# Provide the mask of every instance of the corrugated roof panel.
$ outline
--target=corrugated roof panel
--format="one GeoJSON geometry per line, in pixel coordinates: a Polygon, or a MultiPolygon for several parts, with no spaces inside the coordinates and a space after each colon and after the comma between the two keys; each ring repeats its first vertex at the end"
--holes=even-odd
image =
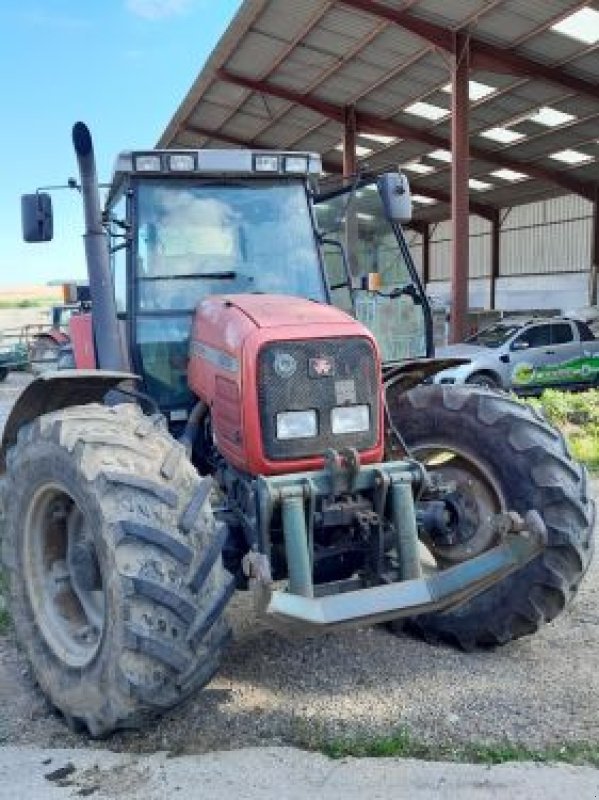
{"type": "Polygon", "coordinates": [[[271,0],[256,21],[254,28],[277,39],[284,39],[290,42],[302,30],[312,17],[328,4],[320,0],[301,0],[301,2],[282,3],[278,0],[271,0]]]}
{"type": "Polygon", "coordinates": [[[308,128],[319,124],[324,121],[324,118],[318,113],[308,108],[292,105],[286,113],[283,118],[286,124],[290,124],[300,128],[308,128]]]}
{"type": "Polygon", "coordinates": [[[216,130],[221,126],[230,115],[231,111],[229,108],[213,104],[206,102],[190,116],[188,122],[192,125],[216,130]]]}
{"type": "MultiPolygon", "coordinates": [[[[168,130],[168,141],[190,140],[185,133],[178,134],[191,112],[192,123],[213,130],[223,125],[223,133],[241,140],[252,138],[269,145],[313,147],[340,165],[342,156],[334,148],[342,139],[342,125],[327,120],[315,112],[259,92],[249,91],[211,77],[216,66],[222,64],[231,71],[269,80],[301,93],[309,92],[338,106],[357,101],[358,109],[449,139],[449,118],[437,124],[401,111],[417,98],[450,109],[450,96],[437,90],[449,81],[448,61],[420,39],[369,14],[323,0],[304,0],[294,3],[271,0],[244,0],[242,15],[237,17],[168,130]],[[290,50],[289,44],[312,25],[312,30],[290,50]],[[401,63],[411,59],[419,52],[423,55],[401,70],[401,63]],[[325,80],[321,76],[335,69],[325,80]]],[[[472,141],[477,147],[498,150],[516,163],[533,158],[546,168],[592,181],[599,180],[599,161],[576,170],[548,159],[549,152],[567,147],[588,150],[599,157],[599,144],[583,144],[583,139],[596,139],[599,104],[587,97],[566,98],[568,91],[542,81],[478,72],[475,79],[507,90],[472,107],[470,121],[473,132],[509,123],[544,104],[591,119],[552,131],[529,121],[515,124],[530,137],[515,146],[500,147],[473,134],[472,141]]],[[[413,14],[435,21],[447,29],[469,18],[474,36],[491,38],[494,24],[500,24],[501,46],[511,47],[524,32],[531,33],[554,16],[575,6],[577,0],[502,0],[491,9],[492,0],[417,0],[404,4],[413,14]]],[[[488,192],[473,192],[474,200],[493,205],[511,205],[532,197],[559,192],[555,184],[527,180],[513,185],[488,177],[494,165],[476,160],[470,164],[471,174],[496,185],[488,192]]],[[[390,149],[363,140],[374,152],[362,164],[388,166],[421,157],[432,149],[414,141],[400,143],[390,149]]],[[[580,45],[554,33],[535,34],[527,46],[546,61],[558,60],[573,47],[578,54],[580,45]]],[[[449,190],[449,169],[426,176],[415,176],[415,184],[449,190]]],[[[596,53],[575,59],[597,75],[599,62],[596,53]]],[[[446,211],[438,204],[416,212],[431,218],[446,211]]],[[[398,0],[385,0],[392,8],[398,8],[398,0]]]]}
{"type": "Polygon", "coordinates": [[[203,98],[202,103],[214,104],[224,106],[231,108],[237,107],[249,94],[248,90],[224,81],[216,80],[211,85],[205,93],[203,98]]]}
{"type": "MultiPolygon", "coordinates": [[[[295,47],[282,63],[280,69],[283,67],[288,70],[294,68],[302,71],[307,68],[319,70],[321,73],[339,63],[338,58],[310,47],[302,45],[295,47]]],[[[311,79],[307,76],[306,83],[310,83],[311,79]]]]}
{"type": "Polygon", "coordinates": [[[261,132],[264,127],[264,119],[237,112],[221,129],[221,133],[246,141],[255,138],[261,132]]]}
{"type": "Polygon", "coordinates": [[[582,43],[574,39],[552,31],[548,31],[545,33],[540,33],[517,49],[520,53],[530,58],[535,59],[543,63],[556,64],[573,59],[586,49],[582,43]]]}
{"type": "Polygon", "coordinates": [[[290,102],[275,97],[257,92],[250,92],[245,100],[238,110],[265,119],[272,118],[278,115],[290,107],[290,102]]]}
{"type": "Polygon", "coordinates": [[[324,53],[341,59],[345,54],[355,43],[356,39],[344,34],[337,34],[333,35],[328,31],[319,26],[308,35],[305,40],[306,44],[311,48],[318,50],[324,53]]]}
{"type": "Polygon", "coordinates": [[[336,74],[344,79],[348,79],[357,82],[356,92],[360,91],[361,85],[370,86],[379,81],[384,77],[386,70],[380,68],[363,61],[359,55],[345,64],[337,70],[336,74]]]}
{"type": "MultiPolygon", "coordinates": [[[[485,0],[461,0],[457,3],[443,3],[438,0],[420,0],[409,9],[414,15],[450,27],[455,27],[462,23],[467,19],[483,11],[487,4],[485,0]]],[[[394,3],[387,3],[392,6],[394,3]]]]}
{"type": "MultiPolygon", "coordinates": [[[[365,82],[358,82],[349,75],[335,74],[329,78],[318,87],[318,97],[326,101],[335,105],[342,106],[349,104],[355,94],[360,94],[365,91],[369,84],[365,82]]],[[[357,103],[359,109],[362,101],[357,103]]]]}
{"type": "Polygon", "coordinates": [[[568,8],[575,6],[577,2],[566,2],[547,0],[538,0],[524,3],[520,0],[506,0],[494,9],[480,16],[477,22],[476,33],[482,38],[488,38],[501,42],[505,46],[511,46],[516,41],[536,30],[548,20],[560,13],[567,13],[568,8]]]}
{"type": "Polygon", "coordinates": [[[380,33],[373,42],[369,44],[362,50],[361,57],[368,62],[388,70],[397,64],[410,59],[423,50],[424,44],[420,38],[402,31],[395,26],[389,26],[380,33]]]}
{"type": "Polygon", "coordinates": [[[598,66],[599,54],[599,50],[595,49],[593,51],[583,56],[577,58],[568,66],[575,70],[581,75],[592,76],[597,77],[599,68],[598,66]]]}
{"type": "Polygon", "coordinates": [[[273,62],[286,49],[286,42],[255,31],[249,31],[246,35],[242,45],[238,47],[228,62],[227,66],[231,71],[241,74],[255,76],[260,76],[264,73],[268,72],[273,62]]]}
{"type": "Polygon", "coordinates": [[[297,60],[286,59],[286,61],[278,67],[276,73],[278,82],[289,87],[297,86],[302,91],[307,87],[319,82],[324,70],[321,66],[312,64],[302,63],[297,60]]]}
{"type": "Polygon", "coordinates": [[[380,21],[375,16],[346,7],[341,4],[331,8],[324,16],[320,22],[318,27],[323,30],[334,36],[341,34],[354,40],[358,40],[371,33],[379,25],[380,21]]]}

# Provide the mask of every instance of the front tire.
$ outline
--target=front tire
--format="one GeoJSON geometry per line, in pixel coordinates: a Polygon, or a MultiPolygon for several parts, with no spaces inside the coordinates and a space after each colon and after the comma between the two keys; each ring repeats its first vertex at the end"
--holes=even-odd
{"type": "MultiPolygon", "coordinates": [[[[462,474],[466,483],[474,488],[470,497],[467,487],[461,491],[472,519],[495,503],[495,510],[513,510],[524,516],[531,508],[539,512],[548,531],[548,544],[544,551],[527,565],[476,597],[451,611],[419,616],[410,625],[426,638],[450,641],[465,649],[502,644],[537,631],[542,624],[552,620],[569,606],[589,565],[593,550],[594,503],[588,498],[586,470],[571,459],[562,436],[530,408],[513,400],[506,395],[491,393],[483,389],[449,386],[422,386],[404,394],[389,398],[390,415],[414,457],[430,463],[429,469],[451,480],[462,474]],[[489,498],[481,506],[481,489],[484,483],[489,498]]],[[[480,527],[472,531],[471,550],[461,542],[462,552],[444,552],[444,563],[464,560],[495,544],[483,540],[480,527]]]]}
{"type": "Polygon", "coordinates": [[[97,737],[119,728],[136,727],[177,704],[212,678],[230,632],[222,613],[233,591],[233,579],[222,566],[221,553],[226,531],[214,521],[209,502],[210,482],[202,481],[178,444],[171,438],[159,418],[146,417],[133,404],[112,407],[89,405],[69,408],[39,418],[19,431],[17,444],[10,450],[4,491],[5,521],[3,556],[11,578],[11,610],[17,636],[25,650],[41,688],[73,727],[85,727],[97,737]]]}
{"type": "Polygon", "coordinates": [[[482,372],[478,372],[471,375],[466,379],[465,384],[472,386],[478,386],[484,388],[495,390],[501,388],[499,382],[490,374],[482,372]]]}

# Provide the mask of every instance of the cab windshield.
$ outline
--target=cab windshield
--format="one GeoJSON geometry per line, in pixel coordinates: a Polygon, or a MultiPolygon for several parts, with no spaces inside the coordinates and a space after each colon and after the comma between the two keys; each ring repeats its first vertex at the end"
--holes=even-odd
{"type": "Polygon", "coordinates": [[[319,301],[325,301],[324,279],[305,186],[302,180],[276,181],[260,179],[228,183],[192,185],[171,181],[167,184],[149,180],[139,183],[137,194],[137,220],[135,302],[137,311],[135,319],[137,351],[147,390],[163,408],[189,406],[193,400],[187,384],[187,364],[192,316],[197,303],[208,294],[263,293],[296,295],[319,301]]]}
{"type": "Polygon", "coordinates": [[[155,184],[140,185],[138,199],[138,233],[137,250],[138,310],[192,310],[200,299],[208,294],[250,292],[299,295],[317,300],[325,300],[318,253],[304,185],[301,181],[269,183],[262,180],[245,183],[191,186],[155,184]]]}

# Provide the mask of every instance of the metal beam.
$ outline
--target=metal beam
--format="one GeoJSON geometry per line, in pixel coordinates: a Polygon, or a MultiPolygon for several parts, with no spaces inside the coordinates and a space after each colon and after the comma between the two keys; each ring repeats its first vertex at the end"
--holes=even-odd
{"type": "Polygon", "coordinates": [[[430,223],[425,222],[422,227],[422,283],[425,289],[430,281],[430,223]]]}
{"type": "Polygon", "coordinates": [[[500,247],[501,221],[500,212],[497,211],[491,223],[490,262],[490,287],[489,306],[493,311],[496,307],[496,283],[500,273],[500,247]]]}
{"type": "MultiPolygon", "coordinates": [[[[541,79],[599,100],[599,85],[566,72],[558,67],[553,67],[481,40],[470,37],[471,58],[471,68],[510,74],[523,75],[531,79],[541,79]]],[[[448,29],[415,16],[408,11],[396,9],[373,0],[339,0],[345,5],[389,21],[443,50],[455,54],[454,36],[448,29]]]]}
{"type": "Polygon", "coordinates": [[[593,204],[591,254],[591,264],[589,280],[589,304],[597,306],[598,292],[599,258],[599,188],[598,186],[593,204]]]}
{"type": "MultiPolygon", "coordinates": [[[[594,200],[595,188],[594,184],[570,176],[567,171],[555,170],[527,162],[523,162],[505,155],[502,151],[470,147],[470,156],[491,164],[520,171],[531,177],[557,185],[569,192],[583,196],[590,200],[594,200]]],[[[224,69],[219,69],[216,74],[219,79],[250,90],[271,95],[310,109],[329,119],[345,124],[345,108],[312,96],[293,91],[268,81],[257,80],[236,74],[224,69]]],[[[435,148],[450,149],[450,140],[424,129],[382,118],[375,115],[361,112],[356,110],[356,122],[358,131],[365,133],[374,133],[393,136],[423,143],[435,148]]]]}
{"type": "Polygon", "coordinates": [[[356,137],[357,133],[356,118],[356,111],[354,106],[349,106],[345,107],[344,122],[343,153],[343,177],[348,178],[357,174],[358,168],[358,164],[356,152],[356,137]]]}
{"type": "Polygon", "coordinates": [[[451,180],[451,214],[453,231],[452,240],[450,338],[451,343],[461,342],[467,333],[469,266],[469,186],[468,182],[469,170],[469,47],[467,37],[456,33],[456,46],[451,69],[452,89],[451,143],[452,155],[451,180]]]}

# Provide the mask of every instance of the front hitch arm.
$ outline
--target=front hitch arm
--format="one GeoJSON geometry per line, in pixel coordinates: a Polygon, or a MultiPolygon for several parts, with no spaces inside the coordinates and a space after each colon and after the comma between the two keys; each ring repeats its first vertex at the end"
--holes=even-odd
{"type": "Polygon", "coordinates": [[[273,590],[272,585],[252,569],[248,570],[249,577],[254,579],[258,608],[274,623],[306,632],[325,631],[333,628],[371,624],[427,613],[445,611],[469,600],[523,567],[542,552],[548,539],[545,526],[537,511],[529,511],[523,519],[513,511],[496,516],[495,525],[500,544],[482,554],[447,569],[423,576],[419,560],[416,520],[412,495],[412,483],[419,480],[410,461],[364,466],[353,480],[358,491],[387,484],[390,488],[390,520],[394,527],[396,549],[399,555],[399,580],[381,585],[363,587],[354,579],[334,585],[314,585],[312,580],[310,534],[306,519],[304,501],[308,493],[326,495],[330,494],[331,476],[327,471],[259,479],[260,504],[263,511],[273,505],[281,508],[289,575],[288,591],[273,590]]]}

